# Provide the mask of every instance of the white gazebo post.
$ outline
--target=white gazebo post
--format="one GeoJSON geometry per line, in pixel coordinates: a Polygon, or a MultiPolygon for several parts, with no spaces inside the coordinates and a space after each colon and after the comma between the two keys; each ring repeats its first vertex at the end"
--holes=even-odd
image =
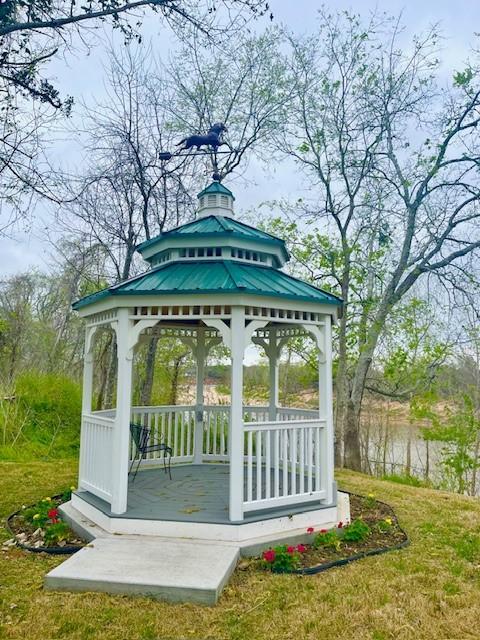
{"type": "Polygon", "coordinates": [[[203,460],[203,417],[204,395],[204,384],[205,362],[206,353],[205,344],[205,331],[204,327],[198,327],[196,346],[194,350],[194,355],[196,359],[196,395],[195,418],[194,451],[194,464],[200,464],[203,460]]]}
{"type": "Polygon", "coordinates": [[[82,488],[82,480],[84,471],[86,447],[84,440],[84,416],[91,413],[92,409],[93,381],[93,370],[94,366],[93,347],[93,340],[97,327],[87,327],[85,333],[84,360],[82,395],[82,406],[80,458],[79,461],[79,487],[82,488]]]}
{"type": "Polygon", "coordinates": [[[127,510],[128,479],[130,433],[132,377],[133,345],[131,345],[129,310],[121,307],[118,311],[116,328],[118,368],[117,379],[117,394],[115,426],[112,453],[112,498],[111,507],[112,513],[121,514],[127,510]]]}
{"type": "Polygon", "coordinates": [[[276,421],[279,398],[279,358],[281,349],[280,345],[277,345],[277,333],[275,328],[271,326],[269,333],[269,339],[267,353],[269,364],[269,421],[276,421]]]}
{"type": "Polygon", "coordinates": [[[243,418],[243,365],[245,346],[245,315],[243,307],[233,306],[232,310],[230,331],[231,339],[231,401],[229,442],[230,470],[229,513],[229,519],[233,522],[243,521],[244,463],[243,418]]]}
{"type": "Polygon", "coordinates": [[[322,445],[324,452],[324,462],[322,474],[322,484],[326,491],[326,497],[325,501],[328,505],[333,502],[334,452],[333,396],[332,381],[332,356],[331,333],[331,316],[324,315],[324,326],[321,332],[321,337],[318,341],[319,356],[318,361],[319,393],[319,417],[325,421],[324,436],[322,439],[322,445]]]}

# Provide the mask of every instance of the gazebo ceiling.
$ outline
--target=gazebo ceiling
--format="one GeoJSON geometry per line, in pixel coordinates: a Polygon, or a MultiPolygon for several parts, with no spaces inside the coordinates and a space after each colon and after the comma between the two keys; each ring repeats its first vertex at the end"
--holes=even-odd
{"type": "Polygon", "coordinates": [[[137,277],[81,299],[74,304],[74,308],[78,309],[109,296],[180,294],[248,294],[293,299],[324,304],[341,305],[342,301],[337,297],[276,269],[270,267],[225,260],[217,261],[194,261],[174,262],[152,269],[137,277]]]}

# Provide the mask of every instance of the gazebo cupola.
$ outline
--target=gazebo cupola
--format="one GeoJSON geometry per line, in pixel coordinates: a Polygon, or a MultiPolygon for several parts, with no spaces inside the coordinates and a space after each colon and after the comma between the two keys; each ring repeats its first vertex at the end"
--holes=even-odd
{"type": "Polygon", "coordinates": [[[233,217],[234,213],[233,203],[235,199],[232,192],[219,182],[213,182],[197,195],[198,203],[197,214],[197,218],[206,217],[212,215],[217,215],[227,217],[233,217]]]}
{"type": "Polygon", "coordinates": [[[338,518],[333,462],[332,369],[331,326],[337,319],[342,300],[281,270],[290,257],[283,239],[235,219],[233,212],[234,195],[217,180],[199,193],[196,219],[141,243],[137,249],[149,267],[144,273],[79,300],[73,306],[86,321],[85,357],[79,489],[73,500],[77,509],[120,533],[152,532],[169,535],[229,540],[263,531],[262,535],[299,530],[309,526],[331,526],[338,518]],[[138,343],[155,337],[178,339],[190,348],[196,363],[196,401],[189,406],[132,406],[133,356],[138,343]],[[318,349],[318,409],[279,406],[279,355],[289,340],[310,336],[318,349]],[[116,339],[117,377],[115,410],[99,411],[92,410],[94,334],[101,327],[114,328],[116,339]],[[227,349],[231,360],[230,405],[207,405],[204,395],[205,363],[210,349],[222,342],[227,349]],[[265,407],[243,405],[243,368],[246,349],[251,342],[263,350],[269,363],[269,397],[265,407]],[[154,468],[161,460],[155,455],[148,455],[137,480],[129,479],[129,464],[136,453],[130,435],[132,421],[149,430],[149,442],[165,443],[173,452],[172,482],[154,468]],[[176,490],[206,496],[203,504],[186,513],[176,490]],[[156,480],[147,482],[148,473],[167,488],[156,490],[156,480]],[[242,534],[230,527],[246,525],[242,534]],[[146,492],[138,493],[144,478],[146,492]]]}

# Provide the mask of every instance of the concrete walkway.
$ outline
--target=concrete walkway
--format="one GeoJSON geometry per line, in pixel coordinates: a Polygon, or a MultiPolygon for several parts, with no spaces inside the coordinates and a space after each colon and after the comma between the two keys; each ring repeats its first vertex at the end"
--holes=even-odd
{"type": "Polygon", "coordinates": [[[209,605],[215,604],[222,590],[236,566],[240,550],[235,546],[209,542],[176,540],[154,537],[118,536],[108,536],[97,538],[50,572],[45,578],[45,588],[70,591],[97,591],[122,594],[139,594],[175,602],[192,602],[209,605]]]}

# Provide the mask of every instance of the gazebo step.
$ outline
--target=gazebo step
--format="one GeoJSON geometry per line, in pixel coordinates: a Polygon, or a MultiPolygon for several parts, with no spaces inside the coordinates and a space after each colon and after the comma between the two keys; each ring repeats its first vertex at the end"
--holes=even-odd
{"type": "Polygon", "coordinates": [[[193,602],[210,605],[214,605],[235,567],[239,556],[239,549],[234,546],[197,542],[161,540],[144,537],[140,540],[129,538],[106,537],[98,538],[50,572],[45,578],[46,589],[85,592],[96,591],[112,593],[145,595],[173,602],[193,602]]]}

